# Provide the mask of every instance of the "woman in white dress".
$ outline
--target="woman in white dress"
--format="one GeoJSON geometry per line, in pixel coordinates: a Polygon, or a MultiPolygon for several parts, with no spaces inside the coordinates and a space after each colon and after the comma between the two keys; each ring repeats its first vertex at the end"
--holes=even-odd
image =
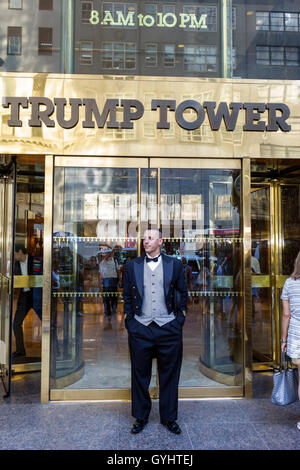
{"type": "MultiPolygon", "coordinates": [[[[298,367],[299,376],[300,378],[300,252],[299,252],[294,263],[294,270],[290,277],[285,282],[283,288],[281,297],[283,304],[282,329],[281,350],[287,354],[298,367]]],[[[300,400],[300,380],[299,382],[298,395],[300,400]]],[[[297,427],[300,431],[300,422],[298,422],[297,427]]]]}

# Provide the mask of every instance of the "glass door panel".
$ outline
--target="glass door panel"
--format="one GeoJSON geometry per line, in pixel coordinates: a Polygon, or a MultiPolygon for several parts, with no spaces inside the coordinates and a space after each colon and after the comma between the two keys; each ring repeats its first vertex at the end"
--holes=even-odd
{"type": "Polygon", "coordinates": [[[280,191],[280,211],[279,216],[281,220],[281,244],[282,250],[279,254],[279,259],[280,271],[278,274],[288,277],[292,272],[294,268],[294,262],[297,255],[300,250],[300,186],[299,184],[292,184],[290,185],[280,185],[279,189],[280,191]]]}
{"type": "Polygon", "coordinates": [[[269,368],[280,361],[280,345],[279,341],[281,326],[282,303],[280,299],[281,291],[285,281],[289,277],[293,270],[294,261],[300,249],[299,233],[300,229],[300,185],[274,182],[252,188],[251,200],[252,262],[252,287],[253,365],[254,370],[269,368]]]}
{"type": "Polygon", "coordinates": [[[180,382],[180,387],[210,387],[242,385],[243,358],[242,353],[243,322],[242,293],[242,240],[241,236],[239,186],[240,170],[224,169],[160,168],[160,222],[162,226],[165,252],[182,260],[185,270],[189,293],[187,317],[184,329],[184,346],[183,363],[180,382]]]}
{"type": "Polygon", "coordinates": [[[281,184],[278,188],[278,210],[279,242],[280,250],[278,250],[278,272],[276,278],[276,299],[278,303],[278,338],[277,345],[279,350],[279,340],[281,328],[282,302],[280,299],[281,291],[285,281],[291,274],[294,268],[294,262],[300,250],[300,184],[281,184]]]}
{"type": "Polygon", "coordinates": [[[2,178],[1,176],[0,181],[0,269],[0,374],[6,395],[9,395],[10,391],[11,365],[10,351],[11,345],[10,333],[11,325],[11,319],[10,314],[12,302],[12,267],[11,262],[12,258],[13,238],[13,216],[14,186],[13,177],[9,178],[8,177],[2,178]]]}
{"type": "Polygon", "coordinates": [[[252,327],[253,361],[255,369],[259,369],[261,365],[274,361],[274,355],[273,338],[274,332],[275,310],[273,299],[273,279],[271,275],[275,268],[274,261],[274,255],[271,251],[273,235],[273,230],[271,212],[273,213],[274,188],[270,186],[264,186],[266,187],[252,188],[251,197],[251,222],[252,244],[251,262],[252,274],[252,327]]]}
{"type": "Polygon", "coordinates": [[[41,370],[42,309],[43,264],[44,216],[44,163],[42,158],[32,158],[30,163],[23,161],[21,156],[17,164],[16,196],[15,231],[14,261],[14,294],[13,317],[13,353],[12,360],[14,372],[29,372],[41,370]]]}
{"type": "MultiPolygon", "coordinates": [[[[87,158],[86,167],[82,167],[82,160],[70,157],[55,157],[54,174],[52,263],[52,283],[50,385],[53,397],[72,396],[87,389],[87,397],[129,397],[131,376],[127,331],[123,327],[122,275],[126,261],[143,253],[142,234],[149,225],[161,225],[164,239],[163,252],[183,260],[189,292],[187,319],[184,330],[184,354],[180,385],[181,390],[242,385],[243,360],[242,243],[240,187],[240,162],[236,161],[231,169],[227,161],[223,168],[218,160],[213,170],[205,160],[205,168],[193,167],[195,160],[173,163],[174,168],[163,168],[162,159],[87,158]],[[59,389],[64,389],[62,396],[59,389]]],[[[154,359],[151,385],[153,398],[158,396],[158,383],[154,359]]]]}
{"type": "Polygon", "coordinates": [[[52,388],[101,389],[130,389],[130,370],[127,335],[123,325],[122,286],[122,276],[125,263],[138,255],[139,212],[138,203],[139,169],[116,167],[92,167],[86,168],[67,166],[69,167],[55,167],[54,176],[53,240],[52,253],[52,297],[51,340],[51,370],[52,388]]]}

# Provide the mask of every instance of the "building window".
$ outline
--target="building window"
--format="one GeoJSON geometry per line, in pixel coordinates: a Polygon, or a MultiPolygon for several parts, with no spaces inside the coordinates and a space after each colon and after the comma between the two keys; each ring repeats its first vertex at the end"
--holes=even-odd
{"type": "Polygon", "coordinates": [[[9,0],[8,4],[8,8],[11,9],[22,9],[23,7],[22,2],[23,4],[23,0],[9,0]]]}
{"type": "Polygon", "coordinates": [[[107,42],[103,43],[102,52],[102,67],[105,69],[125,70],[136,69],[136,45],[133,43],[113,43],[107,42]]]}
{"type": "Polygon", "coordinates": [[[167,67],[174,67],[175,65],[175,45],[171,44],[168,44],[164,45],[164,66],[167,67]]]}
{"type": "Polygon", "coordinates": [[[156,17],[157,13],[157,5],[155,4],[145,4],[145,15],[150,15],[156,17]]]}
{"type": "Polygon", "coordinates": [[[270,64],[273,65],[281,66],[285,65],[284,62],[284,47],[270,47],[270,64]]]}
{"type": "Polygon", "coordinates": [[[183,13],[185,14],[192,15],[190,21],[186,23],[185,30],[192,31],[217,32],[217,7],[196,6],[192,5],[187,5],[183,7],[183,13]]]}
{"type": "Polygon", "coordinates": [[[107,21],[107,26],[119,28],[135,28],[136,22],[136,15],[137,9],[136,4],[132,3],[125,3],[103,2],[103,21],[107,21]],[[111,18],[114,20],[112,24],[111,18]],[[106,15],[109,13],[108,18],[106,15]]]}
{"type": "Polygon", "coordinates": [[[92,65],[93,63],[93,42],[91,41],[82,41],[80,44],[79,57],[79,61],[81,65],[92,65]]]}
{"type": "Polygon", "coordinates": [[[285,31],[292,31],[296,32],[300,30],[299,26],[300,22],[300,15],[297,13],[285,13],[285,31]]]}
{"type": "Polygon", "coordinates": [[[81,1],[81,6],[80,4],[81,12],[80,10],[81,23],[86,23],[90,24],[91,13],[93,9],[93,1],[91,0],[89,1],[81,1]]]}
{"type": "Polygon", "coordinates": [[[20,27],[8,27],[7,32],[7,55],[21,55],[22,51],[22,28],[20,27]]]}
{"type": "Polygon", "coordinates": [[[267,46],[257,46],[256,49],[256,64],[259,65],[270,65],[269,47],[267,46]]]}
{"type": "Polygon", "coordinates": [[[232,23],[231,28],[232,26],[232,30],[236,30],[236,7],[233,7],[231,11],[232,11],[232,15],[231,19],[232,23]]]}
{"type": "Polygon", "coordinates": [[[275,12],[271,12],[270,15],[270,27],[271,31],[284,31],[284,13],[275,12]]]}
{"type": "Polygon", "coordinates": [[[189,45],[184,47],[184,70],[191,72],[217,72],[217,46],[197,46],[189,45]]]}
{"type": "Polygon", "coordinates": [[[230,66],[232,71],[234,71],[236,68],[236,49],[237,48],[233,47],[230,49],[228,48],[227,58],[229,66],[230,66]]]}
{"type": "Polygon", "coordinates": [[[166,24],[171,26],[174,24],[175,6],[176,5],[172,5],[164,4],[162,7],[162,11],[164,16],[164,20],[166,24]]]}
{"type": "Polygon", "coordinates": [[[270,27],[269,18],[269,12],[256,12],[256,30],[264,30],[268,31],[270,27]]]}
{"type": "Polygon", "coordinates": [[[300,65],[299,56],[299,49],[296,47],[286,47],[285,50],[285,61],[287,66],[298,66],[300,65]]]}
{"type": "Polygon", "coordinates": [[[279,12],[275,12],[256,12],[256,30],[275,31],[289,31],[296,32],[300,31],[300,17],[299,13],[279,12]]]}
{"type": "Polygon", "coordinates": [[[276,66],[300,66],[299,55],[299,48],[295,47],[267,46],[256,46],[256,61],[257,65],[276,66]]]}
{"type": "Polygon", "coordinates": [[[156,67],[157,65],[157,44],[146,44],[145,47],[145,66],[150,67],[156,67]]]}
{"type": "Polygon", "coordinates": [[[39,10],[53,10],[53,0],[39,0],[39,10]]]}
{"type": "Polygon", "coordinates": [[[52,39],[53,33],[53,32],[52,28],[39,28],[38,45],[38,54],[41,55],[52,55],[53,43],[52,39]]]}

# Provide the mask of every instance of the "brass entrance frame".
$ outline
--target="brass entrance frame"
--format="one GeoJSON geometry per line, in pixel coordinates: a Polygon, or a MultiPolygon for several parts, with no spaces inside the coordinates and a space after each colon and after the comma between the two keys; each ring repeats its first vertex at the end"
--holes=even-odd
{"type": "MultiPolygon", "coordinates": [[[[179,388],[179,398],[227,397],[239,397],[252,395],[251,355],[252,351],[251,338],[251,282],[251,257],[250,180],[250,159],[231,159],[169,158],[145,157],[136,158],[118,157],[85,157],[83,164],[83,159],[76,156],[61,156],[47,155],[45,161],[45,202],[44,253],[43,300],[42,351],[41,402],[46,403],[50,400],[98,400],[113,399],[130,400],[130,389],[51,389],[50,374],[50,327],[52,242],[54,171],[54,167],[115,167],[138,168],[138,202],[141,198],[141,168],[158,168],[158,193],[160,186],[160,168],[232,169],[241,169],[241,219],[243,239],[243,255],[242,260],[244,297],[243,302],[243,346],[242,350],[243,362],[243,385],[220,387],[185,387],[179,388]]],[[[155,388],[151,393],[153,398],[158,398],[155,388]]],[[[140,226],[140,214],[138,214],[138,226],[140,226]]]]}
{"type": "Polygon", "coordinates": [[[251,275],[252,281],[252,287],[268,287],[271,289],[272,307],[271,315],[272,333],[272,357],[270,361],[266,362],[253,362],[253,371],[261,371],[271,369],[280,363],[280,333],[281,331],[280,316],[281,307],[280,302],[280,292],[288,275],[282,274],[282,251],[284,243],[283,236],[283,225],[281,205],[281,186],[286,186],[293,185],[296,183],[268,182],[254,183],[251,191],[258,191],[263,188],[269,188],[270,231],[269,239],[270,243],[270,274],[259,274],[251,275]]]}

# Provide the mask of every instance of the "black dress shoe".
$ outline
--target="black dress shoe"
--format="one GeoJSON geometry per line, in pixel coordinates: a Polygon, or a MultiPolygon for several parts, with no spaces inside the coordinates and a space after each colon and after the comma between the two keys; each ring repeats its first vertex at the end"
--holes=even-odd
{"type": "Polygon", "coordinates": [[[175,422],[177,421],[171,421],[167,423],[163,423],[167,428],[169,431],[175,434],[179,434],[181,433],[181,429],[179,425],[175,422]]]}
{"type": "Polygon", "coordinates": [[[147,421],[139,419],[136,419],[136,420],[132,427],[131,432],[133,434],[137,434],[141,432],[144,428],[147,423],[147,421]]]}

